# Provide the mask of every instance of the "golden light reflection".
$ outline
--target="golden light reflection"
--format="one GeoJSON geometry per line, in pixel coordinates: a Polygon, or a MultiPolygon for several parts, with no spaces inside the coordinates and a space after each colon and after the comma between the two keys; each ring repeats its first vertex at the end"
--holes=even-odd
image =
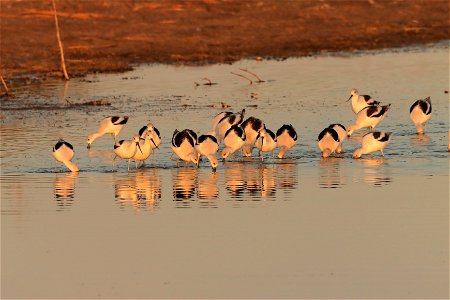
{"type": "Polygon", "coordinates": [[[366,183],[373,186],[378,187],[389,184],[392,180],[392,178],[386,174],[386,168],[383,168],[387,161],[384,157],[374,157],[370,158],[364,158],[357,161],[363,166],[363,171],[364,173],[363,178],[366,183]]]}
{"type": "Polygon", "coordinates": [[[342,188],[343,184],[341,179],[340,170],[340,164],[342,159],[337,157],[330,157],[326,158],[321,158],[319,165],[319,188],[342,188]]]}
{"type": "Polygon", "coordinates": [[[198,168],[186,168],[180,167],[182,168],[175,168],[173,171],[173,191],[174,201],[179,201],[189,203],[189,200],[194,196],[195,192],[198,174],[198,168]]]}
{"type": "Polygon", "coordinates": [[[143,170],[139,170],[133,175],[129,175],[124,179],[119,179],[115,181],[115,198],[122,208],[129,205],[138,210],[148,209],[152,210],[157,207],[161,198],[161,180],[158,169],[147,169],[143,170]]]}
{"type": "Polygon", "coordinates": [[[69,207],[73,204],[75,192],[75,183],[78,176],[78,172],[69,172],[71,173],[56,174],[54,182],[54,193],[56,204],[59,210],[63,210],[69,207]]]}

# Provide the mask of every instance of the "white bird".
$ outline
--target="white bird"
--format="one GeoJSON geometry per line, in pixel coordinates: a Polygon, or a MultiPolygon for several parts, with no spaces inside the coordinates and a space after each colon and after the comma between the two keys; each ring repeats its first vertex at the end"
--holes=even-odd
{"type": "Polygon", "coordinates": [[[92,143],[98,138],[106,134],[112,134],[115,144],[117,141],[117,136],[123,128],[124,124],[126,124],[128,120],[128,116],[121,117],[117,116],[109,116],[111,117],[107,117],[101,121],[98,129],[96,133],[93,133],[88,136],[87,141],[87,148],[89,149],[92,143]]]}
{"type": "Polygon", "coordinates": [[[222,151],[221,155],[223,162],[230,155],[244,146],[246,138],[245,132],[240,125],[233,125],[225,134],[224,139],[223,139],[225,147],[222,151]]]}
{"type": "Polygon", "coordinates": [[[372,132],[364,135],[362,139],[362,148],[356,149],[353,155],[353,158],[360,158],[364,154],[373,153],[371,152],[380,151],[382,155],[384,157],[384,151],[383,153],[384,148],[388,145],[391,139],[392,132],[383,133],[381,132],[372,132]]]}
{"type": "Polygon", "coordinates": [[[148,125],[142,127],[139,131],[139,135],[141,138],[145,138],[146,133],[149,132],[151,133],[152,137],[152,150],[153,150],[158,147],[161,143],[161,138],[159,130],[151,123],[146,124],[148,125]]]}
{"type": "Polygon", "coordinates": [[[174,153],[181,159],[186,162],[192,162],[198,166],[198,154],[195,148],[196,138],[194,139],[192,135],[193,131],[188,129],[181,131],[175,130],[173,134],[171,147],[174,153]]]}
{"type": "Polygon", "coordinates": [[[366,107],[371,105],[375,106],[379,106],[380,102],[374,100],[368,95],[359,95],[358,91],[356,89],[352,89],[350,97],[347,101],[348,102],[351,98],[352,102],[351,103],[353,112],[356,114],[360,111],[366,107]]]}
{"type": "Polygon", "coordinates": [[[345,127],[341,124],[332,124],[327,127],[333,129],[338,133],[339,139],[339,145],[336,150],[336,153],[340,154],[341,152],[342,154],[342,145],[343,141],[347,138],[347,131],[345,127]]]}
{"type": "Polygon", "coordinates": [[[322,157],[326,158],[330,156],[333,152],[335,152],[338,147],[340,143],[339,136],[337,132],[334,129],[330,128],[326,128],[319,134],[318,139],[318,146],[320,150],[322,153],[322,157]]]}
{"type": "Polygon", "coordinates": [[[61,139],[54,145],[52,154],[56,161],[61,162],[67,166],[72,172],[78,172],[79,168],[73,163],[71,161],[74,156],[73,146],[69,143],[61,139]]]}
{"type": "Polygon", "coordinates": [[[298,136],[295,130],[291,124],[287,125],[288,124],[285,124],[279,128],[276,133],[276,139],[277,145],[279,149],[278,156],[278,158],[283,158],[286,152],[288,151],[296,144],[298,136]]]}
{"type": "Polygon", "coordinates": [[[431,116],[432,112],[432,108],[431,101],[430,97],[426,97],[428,98],[418,100],[414,102],[410,109],[410,117],[412,121],[416,127],[416,130],[418,134],[423,134],[424,130],[423,127],[429,120],[431,116]]]}
{"type": "Polygon", "coordinates": [[[277,143],[275,139],[275,135],[272,131],[265,128],[264,128],[260,130],[256,139],[255,145],[259,152],[260,159],[263,160],[263,155],[262,157],[261,152],[272,152],[272,156],[273,156],[274,150],[277,145],[277,143]]]}
{"type": "Polygon", "coordinates": [[[121,140],[118,142],[114,144],[114,151],[115,155],[113,159],[113,171],[114,169],[114,165],[116,157],[118,156],[123,159],[128,159],[128,172],[130,169],[130,162],[136,153],[138,148],[142,154],[142,151],[139,144],[140,139],[138,134],[137,134],[135,135],[134,135],[132,140],[121,140]]]}
{"type": "Polygon", "coordinates": [[[217,138],[219,143],[224,139],[226,133],[231,127],[235,125],[239,125],[243,120],[245,112],[244,108],[241,112],[229,114],[226,115],[220,120],[215,129],[217,138]]]}
{"type": "Polygon", "coordinates": [[[138,161],[142,162],[143,165],[145,161],[149,156],[150,156],[153,150],[151,145],[154,145],[152,132],[148,131],[145,135],[145,138],[140,137],[139,143],[140,151],[136,151],[136,152],[133,157],[134,161],[135,159],[136,168],[138,168],[138,161]]]}
{"type": "Polygon", "coordinates": [[[204,156],[209,160],[213,170],[215,172],[218,165],[218,161],[216,155],[217,152],[219,148],[219,145],[215,136],[208,134],[206,135],[202,135],[198,137],[198,139],[197,143],[195,147],[198,153],[198,161],[202,155],[203,156],[204,156]]]}
{"type": "Polygon", "coordinates": [[[369,106],[363,109],[357,114],[355,124],[347,126],[347,134],[349,138],[354,131],[363,128],[368,127],[371,132],[377,125],[380,122],[384,119],[387,113],[390,108],[390,104],[383,106],[369,106]]]}
{"type": "Polygon", "coordinates": [[[222,112],[216,115],[214,118],[212,126],[212,130],[215,131],[217,127],[217,126],[221,120],[225,118],[225,117],[230,115],[234,113],[233,112],[227,111],[223,112],[222,112]]]}
{"type": "Polygon", "coordinates": [[[260,130],[264,128],[264,124],[261,120],[254,117],[250,117],[244,121],[241,125],[245,132],[246,138],[243,148],[244,155],[249,158],[252,154],[253,146],[256,141],[256,139],[260,130]]]}

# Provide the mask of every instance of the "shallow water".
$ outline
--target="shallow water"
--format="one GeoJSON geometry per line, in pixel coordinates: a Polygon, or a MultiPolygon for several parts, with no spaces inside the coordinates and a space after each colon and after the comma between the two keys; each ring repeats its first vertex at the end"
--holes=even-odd
{"type": "Polygon", "coordinates": [[[447,147],[449,122],[449,99],[448,48],[438,45],[425,48],[363,53],[358,55],[324,56],[273,61],[242,61],[234,64],[197,67],[155,65],[140,66],[130,73],[91,76],[64,83],[54,82],[21,88],[15,100],[2,102],[1,123],[1,152],[2,298],[449,298],[449,168],[447,147]],[[285,123],[292,123],[301,138],[287,159],[235,159],[220,165],[215,174],[204,161],[198,169],[170,161],[170,139],[174,129],[190,128],[202,134],[210,130],[212,117],[224,109],[209,107],[213,102],[226,102],[234,112],[246,108],[247,114],[262,118],[273,131],[285,123]],[[360,131],[344,144],[344,154],[322,160],[316,145],[317,134],[331,123],[350,124],[354,117],[347,100],[352,87],[393,106],[387,116],[378,126],[378,130],[395,132],[383,158],[377,153],[356,161],[350,157],[365,131],[360,131]],[[108,136],[98,139],[89,152],[85,147],[86,135],[96,130],[99,119],[112,114],[131,116],[120,137],[126,139],[151,120],[160,131],[164,142],[145,168],[127,173],[125,161],[118,162],[115,172],[111,172],[112,138],[108,136]],[[409,107],[416,100],[430,95],[433,102],[433,114],[424,136],[418,136],[409,118],[409,107]],[[71,175],[51,157],[51,149],[60,136],[72,143],[76,152],[74,161],[82,171],[71,175]],[[244,79],[231,75],[230,71],[239,72],[238,68],[250,68],[266,81],[249,85],[244,79]],[[74,104],[92,100],[109,100],[112,106],[69,107],[67,100],[74,104]],[[195,86],[204,76],[219,84],[211,86],[195,86]]]}

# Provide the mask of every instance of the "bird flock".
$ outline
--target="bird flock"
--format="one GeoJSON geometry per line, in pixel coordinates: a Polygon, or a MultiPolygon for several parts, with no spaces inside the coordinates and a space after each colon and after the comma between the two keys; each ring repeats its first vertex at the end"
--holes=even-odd
{"type": "MultiPolygon", "coordinates": [[[[294,147],[298,139],[297,132],[291,124],[284,124],[275,133],[267,128],[262,120],[252,116],[245,119],[245,109],[235,113],[227,111],[217,114],[212,121],[212,130],[205,134],[199,136],[191,129],[175,130],[172,136],[171,145],[172,155],[169,159],[174,160],[173,155],[178,156],[177,165],[180,160],[198,166],[203,157],[208,160],[214,172],[219,164],[219,157],[223,161],[234,159],[237,152],[246,157],[252,157],[254,148],[258,149],[258,157],[264,161],[264,153],[271,153],[273,158],[278,148],[277,158],[283,159],[287,152],[294,147]]],[[[369,128],[369,132],[364,135],[361,142],[361,148],[356,149],[353,154],[353,158],[359,158],[363,155],[379,151],[384,157],[384,150],[391,140],[393,132],[382,132],[374,131],[375,127],[386,117],[391,105],[383,105],[368,95],[360,95],[356,89],[352,89],[350,97],[352,110],[356,115],[355,122],[346,127],[341,124],[331,124],[320,132],[317,143],[323,158],[342,153],[342,143],[356,131],[365,128],[369,128]]],[[[129,140],[123,140],[117,141],[117,137],[128,120],[128,116],[110,116],[101,121],[97,131],[89,135],[87,139],[88,150],[95,140],[107,134],[111,134],[114,140],[112,166],[114,171],[115,161],[117,157],[128,160],[128,171],[130,171],[130,162],[134,159],[136,169],[143,165],[154,151],[161,143],[160,132],[151,122],[144,126],[129,140]]],[[[427,97],[414,102],[410,108],[410,116],[418,134],[424,134],[424,126],[430,119],[432,112],[431,98],[427,97]]],[[[68,142],[60,139],[53,148],[53,155],[55,160],[66,165],[70,171],[76,172],[80,170],[72,161],[74,154],[73,146],[68,142]]]]}

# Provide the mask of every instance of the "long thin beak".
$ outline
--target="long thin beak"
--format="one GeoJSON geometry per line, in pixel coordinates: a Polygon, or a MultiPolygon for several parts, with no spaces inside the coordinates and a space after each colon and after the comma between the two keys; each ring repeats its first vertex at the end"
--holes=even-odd
{"type": "Polygon", "coordinates": [[[152,138],[151,140],[152,142],[159,151],[159,148],[156,144],[152,138]]]}
{"type": "Polygon", "coordinates": [[[136,143],[136,144],[139,149],[141,153],[142,155],[143,153],[139,144],[139,142],[136,143]]]}
{"type": "Polygon", "coordinates": [[[261,144],[261,148],[263,148],[264,141],[264,137],[261,137],[262,141],[261,144]]]}
{"type": "Polygon", "coordinates": [[[348,102],[352,97],[352,95],[350,95],[349,99],[345,102],[348,102]]]}

